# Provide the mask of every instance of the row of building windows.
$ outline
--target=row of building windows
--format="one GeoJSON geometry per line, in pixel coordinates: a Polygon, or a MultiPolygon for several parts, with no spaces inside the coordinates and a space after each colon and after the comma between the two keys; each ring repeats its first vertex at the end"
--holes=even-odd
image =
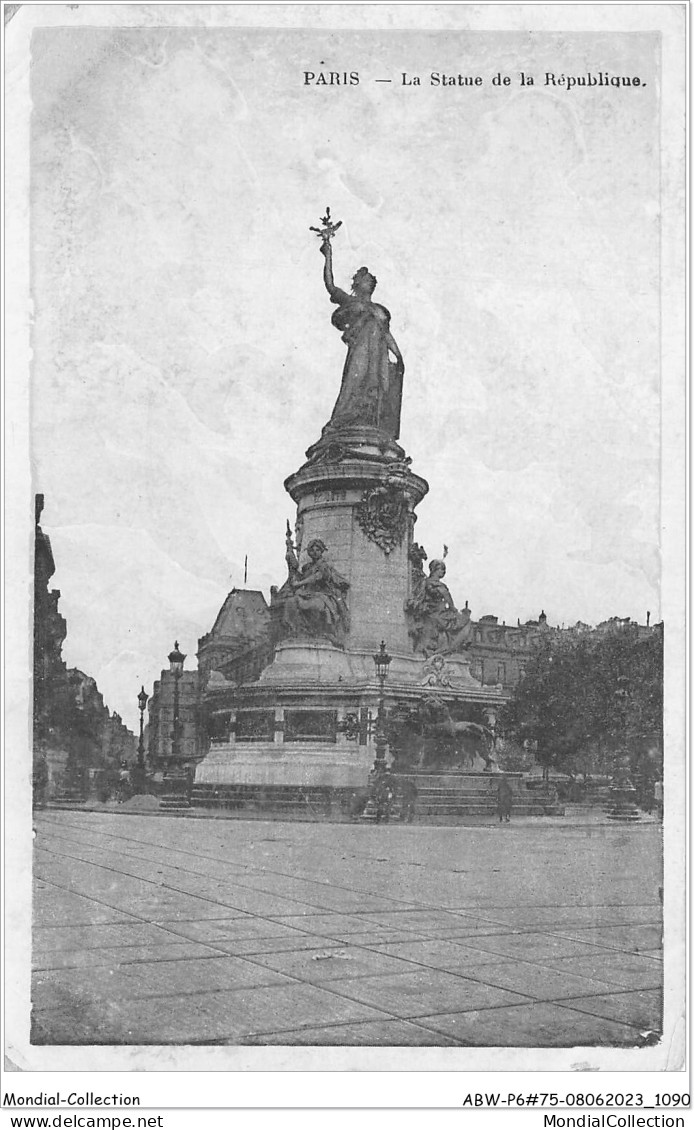
{"type": "Polygon", "coordinates": [[[507,668],[505,663],[501,662],[495,663],[491,661],[484,661],[480,659],[473,659],[471,663],[471,672],[474,677],[482,681],[489,683],[494,682],[504,684],[507,678],[507,668]]]}

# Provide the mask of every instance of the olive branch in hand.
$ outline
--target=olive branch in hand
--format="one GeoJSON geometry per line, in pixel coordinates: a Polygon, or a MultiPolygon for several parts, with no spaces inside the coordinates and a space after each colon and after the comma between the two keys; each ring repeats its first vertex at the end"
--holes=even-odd
{"type": "Polygon", "coordinates": [[[321,219],[322,228],[312,226],[308,229],[314,232],[322,239],[323,243],[329,243],[331,239],[342,225],[342,221],[332,222],[331,218],[330,207],[326,205],[326,214],[321,219]]]}

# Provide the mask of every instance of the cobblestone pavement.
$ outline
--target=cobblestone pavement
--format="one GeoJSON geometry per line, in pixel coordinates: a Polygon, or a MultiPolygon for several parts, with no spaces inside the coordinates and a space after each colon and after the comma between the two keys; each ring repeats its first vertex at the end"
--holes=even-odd
{"type": "Polygon", "coordinates": [[[36,813],[32,1042],[36,1044],[110,1044],[460,1046],[494,1047],[637,1046],[661,1029],[661,829],[653,823],[624,827],[594,819],[528,819],[505,825],[463,827],[321,824],[116,815],[51,809],[36,813]]]}

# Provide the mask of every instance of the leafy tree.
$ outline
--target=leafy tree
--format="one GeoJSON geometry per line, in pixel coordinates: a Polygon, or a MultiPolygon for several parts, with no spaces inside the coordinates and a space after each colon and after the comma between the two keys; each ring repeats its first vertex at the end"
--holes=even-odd
{"type": "Polygon", "coordinates": [[[530,744],[544,770],[554,769],[568,774],[611,773],[618,761],[626,759],[631,773],[652,778],[662,773],[663,645],[662,625],[647,631],[632,623],[619,622],[603,632],[570,632],[549,634],[527,667],[524,675],[500,719],[504,733],[517,742],[530,744]]]}

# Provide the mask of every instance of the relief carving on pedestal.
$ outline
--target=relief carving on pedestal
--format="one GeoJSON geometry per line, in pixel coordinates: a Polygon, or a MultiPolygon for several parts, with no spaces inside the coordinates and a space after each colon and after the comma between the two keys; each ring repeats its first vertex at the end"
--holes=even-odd
{"type": "Polygon", "coordinates": [[[450,671],[447,664],[444,656],[440,654],[434,654],[423,667],[423,674],[422,685],[438,687],[451,687],[453,684],[450,671]]]}
{"type": "Polygon", "coordinates": [[[388,479],[384,484],[368,489],[364,492],[355,512],[358,523],[368,538],[379,546],[386,554],[390,554],[402,541],[407,529],[408,521],[408,496],[396,479],[388,479]]]}

